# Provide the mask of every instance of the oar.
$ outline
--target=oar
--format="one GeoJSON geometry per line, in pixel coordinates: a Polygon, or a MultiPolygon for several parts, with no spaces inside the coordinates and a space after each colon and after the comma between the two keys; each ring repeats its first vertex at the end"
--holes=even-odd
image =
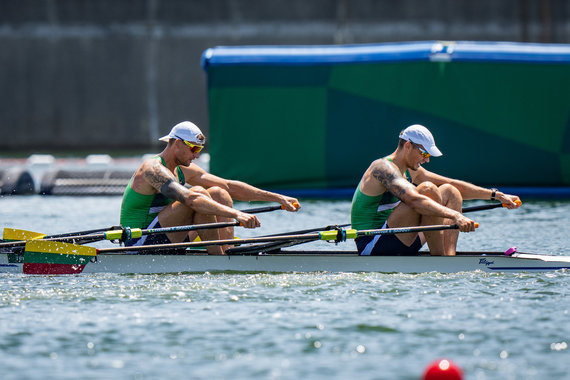
{"type": "MultiPolygon", "coordinates": [[[[277,205],[273,206],[266,206],[241,210],[243,212],[252,214],[268,212],[278,210],[284,210],[286,206],[280,205],[277,205]]],[[[297,209],[301,208],[299,203],[294,203],[295,208],[297,209]]]]}
{"type": "Polygon", "coordinates": [[[81,231],[68,233],[49,235],[44,234],[36,232],[12,228],[3,228],[3,239],[7,242],[20,242],[28,240],[37,239],[44,239],[65,237],[69,237],[92,234],[106,231],[117,227],[112,227],[108,228],[104,228],[81,231]]]}
{"type": "MultiPolygon", "coordinates": [[[[46,236],[41,239],[42,234],[37,238],[46,241],[72,242],[76,240],[87,241],[91,242],[103,240],[116,240],[125,241],[134,238],[139,238],[145,235],[174,232],[189,231],[230,227],[243,225],[239,222],[236,221],[232,222],[222,222],[192,225],[187,225],[149,229],[129,228],[128,227],[109,230],[104,232],[82,235],[75,235],[71,236],[63,234],[60,236],[46,236]]],[[[11,241],[13,242],[0,243],[0,247],[11,247],[24,246],[27,241],[11,241]]]]}
{"type": "MultiPolygon", "coordinates": [[[[197,225],[167,227],[160,229],[147,229],[147,230],[123,228],[119,226],[115,227],[51,235],[47,235],[36,232],[10,228],[5,228],[3,234],[3,238],[6,242],[0,242],[0,247],[15,247],[24,246],[27,240],[38,239],[67,242],[81,239],[82,243],[104,240],[115,240],[119,239],[127,240],[131,238],[137,238],[147,234],[164,233],[205,229],[226,228],[224,227],[240,226],[239,222],[222,222],[197,225]]],[[[283,205],[274,205],[240,210],[243,212],[252,214],[268,212],[276,210],[285,209],[283,205]]],[[[301,206],[296,202],[294,205],[297,209],[301,206]]]]}
{"type": "MultiPolygon", "coordinates": [[[[507,207],[507,203],[493,203],[489,204],[476,206],[473,206],[465,208],[462,209],[462,213],[472,212],[477,211],[486,210],[503,207],[507,207]]],[[[523,203],[519,199],[514,202],[519,206],[523,203]]]]}
{"type": "Polygon", "coordinates": [[[271,235],[265,235],[261,237],[270,237],[287,235],[298,234],[304,234],[308,233],[321,231],[323,230],[338,229],[338,227],[345,227],[350,226],[350,222],[345,224],[330,226],[301,230],[289,232],[273,234],[271,235]]]}
{"type": "Polygon", "coordinates": [[[31,240],[26,243],[24,259],[24,274],[60,274],[81,273],[85,265],[102,253],[137,252],[151,250],[155,251],[194,247],[198,246],[227,245],[300,240],[311,241],[322,240],[339,242],[362,236],[418,232],[454,229],[458,229],[457,225],[432,225],[430,226],[422,226],[367,230],[343,229],[322,231],[309,234],[283,235],[271,237],[263,237],[239,239],[230,239],[210,241],[175,243],[144,246],[99,249],[92,247],[45,240],[31,240]]]}
{"type": "MultiPolygon", "coordinates": [[[[292,246],[302,244],[309,241],[297,240],[295,241],[286,241],[270,242],[234,247],[229,249],[226,253],[229,254],[240,254],[256,252],[261,252],[259,251],[267,252],[271,250],[275,250],[280,248],[292,246]]],[[[345,227],[350,226],[350,222],[346,224],[336,225],[332,225],[324,227],[301,230],[291,232],[287,232],[269,235],[265,235],[261,237],[270,237],[287,235],[296,234],[307,234],[307,233],[325,230],[336,229],[338,230],[341,227],[345,227]]],[[[312,241],[313,239],[308,240],[312,241]]]]}

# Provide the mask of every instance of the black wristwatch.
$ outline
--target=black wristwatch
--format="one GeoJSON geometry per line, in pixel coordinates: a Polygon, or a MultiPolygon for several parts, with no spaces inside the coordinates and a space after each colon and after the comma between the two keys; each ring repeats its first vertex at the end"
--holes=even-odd
{"type": "Polygon", "coordinates": [[[499,189],[493,188],[491,188],[492,193],[491,196],[491,200],[496,200],[496,197],[495,197],[498,190],[499,189]]]}

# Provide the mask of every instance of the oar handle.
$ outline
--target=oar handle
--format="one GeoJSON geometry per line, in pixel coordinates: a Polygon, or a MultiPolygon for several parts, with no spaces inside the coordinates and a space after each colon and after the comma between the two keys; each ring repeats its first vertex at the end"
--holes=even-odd
{"type": "MultiPolygon", "coordinates": [[[[477,211],[486,210],[503,207],[507,207],[507,203],[492,203],[490,204],[483,205],[477,206],[473,206],[465,208],[462,209],[462,213],[472,212],[477,211]]],[[[519,200],[516,200],[515,204],[519,206],[523,203],[519,200]]]]}
{"type": "MultiPolygon", "coordinates": [[[[278,210],[284,210],[286,206],[282,205],[275,205],[273,206],[266,206],[241,210],[239,211],[246,213],[254,214],[255,213],[261,213],[273,211],[278,210]]],[[[300,207],[300,204],[296,202],[292,205],[297,209],[301,208],[300,207]]]]}

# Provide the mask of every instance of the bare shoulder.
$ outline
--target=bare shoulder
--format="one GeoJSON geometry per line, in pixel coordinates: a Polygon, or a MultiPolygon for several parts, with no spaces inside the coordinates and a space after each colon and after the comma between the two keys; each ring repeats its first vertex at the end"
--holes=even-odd
{"type": "Polygon", "coordinates": [[[402,176],[395,164],[390,161],[386,159],[378,159],[372,163],[369,169],[371,176],[387,187],[393,180],[402,176]]]}
{"type": "Polygon", "coordinates": [[[407,199],[407,196],[415,192],[415,187],[407,181],[394,163],[385,159],[381,159],[374,162],[370,169],[370,174],[382,187],[384,191],[388,191],[400,199],[407,199]]]}
{"type": "Polygon", "coordinates": [[[383,181],[384,173],[390,172],[391,168],[389,166],[390,162],[384,159],[377,159],[371,163],[369,167],[364,174],[361,181],[360,187],[360,191],[367,195],[372,196],[376,196],[381,194],[386,191],[385,181],[383,181]]]}
{"type": "Polygon", "coordinates": [[[173,174],[165,167],[161,163],[158,159],[152,158],[144,161],[134,174],[132,184],[133,189],[142,193],[147,194],[159,192],[162,186],[166,183],[175,179],[173,174]]]}

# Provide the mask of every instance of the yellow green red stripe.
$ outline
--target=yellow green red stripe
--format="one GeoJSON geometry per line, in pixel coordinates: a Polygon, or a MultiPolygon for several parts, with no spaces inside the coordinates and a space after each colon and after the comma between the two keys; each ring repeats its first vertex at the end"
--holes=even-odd
{"type": "Polygon", "coordinates": [[[90,260],[96,256],[97,252],[96,248],[84,246],[79,246],[66,243],[51,241],[37,240],[33,240],[26,243],[24,262],[27,263],[63,264],[74,265],[86,265],[90,260]]]}
{"type": "Polygon", "coordinates": [[[57,264],[82,265],[86,264],[91,260],[92,256],[81,255],[71,254],[57,254],[41,252],[26,252],[24,258],[24,263],[34,263],[57,264]]]}

